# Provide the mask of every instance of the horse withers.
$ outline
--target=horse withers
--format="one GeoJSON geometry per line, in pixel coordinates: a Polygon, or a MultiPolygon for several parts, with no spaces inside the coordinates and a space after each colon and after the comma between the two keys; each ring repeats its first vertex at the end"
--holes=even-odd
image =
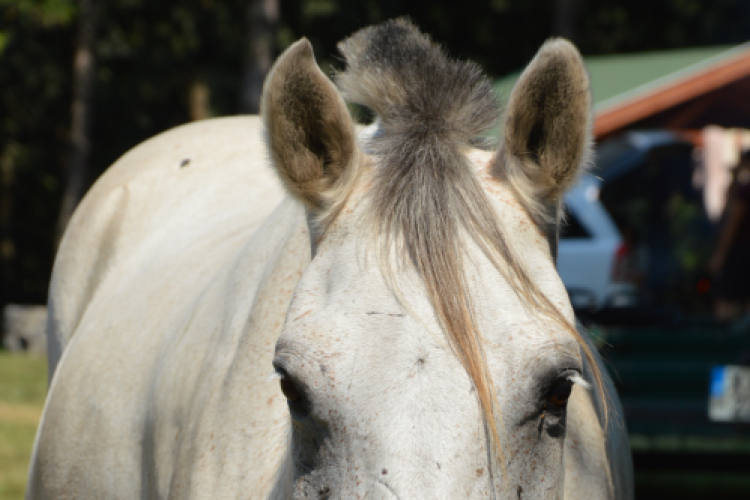
{"type": "Polygon", "coordinates": [[[49,322],[50,391],[34,449],[27,499],[169,498],[336,499],[632,499],[632,466],[616,396],[592,346],[577,332],[571,307],[554,265],[561,197],[586,162],[590,143],[590,84],[578,51],[566,40],[547,41],[522,75],[508,101],[501,147],[493,152],[482,138],[501,116],[490,82],[474,64],[455,61],[407,21],[396,20],[362,30],[339,45],[348,66],[331,81],[318,69],[308,40],[297,41],[277,60],[264,85],[263,116],[216,119],[182,126],[147,141],[124,155],[99,179],[78,208],[60,246],[51,283],[49,322]],[[369,107],[377,117],[373,124],[357,134],[345,101],[369,107]]]}

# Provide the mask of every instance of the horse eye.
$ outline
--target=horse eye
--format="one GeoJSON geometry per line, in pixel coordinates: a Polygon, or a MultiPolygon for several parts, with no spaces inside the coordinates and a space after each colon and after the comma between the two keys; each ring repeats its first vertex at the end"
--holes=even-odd
{"type": "Polygon", "coordinates": [[[548,396],[548,401],[553,404],[559,406],[564,406],[566,405],[571,394],[572,388],[572,382],[568,380],[564,380],[559,382],[553,387],[548,396]]]}
{"type": "Polygon", "coordinates": [[[281,375],[280,382],[281,391],[284,395],[288,401],[292,402],[297,401],[302,398],[300,392],[289,376],[285,375],[281,375]]]}

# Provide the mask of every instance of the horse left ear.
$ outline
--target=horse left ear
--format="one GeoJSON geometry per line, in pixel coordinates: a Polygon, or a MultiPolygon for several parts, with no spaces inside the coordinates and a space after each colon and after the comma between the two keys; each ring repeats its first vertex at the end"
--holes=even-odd
{"type": "Polygon", "coordinates": [[[316,214],[326,211],[342,196],[341,189],[353,175],[356,152],[354,125],[345,103],[334,85],[321,71],[315,61],[311,44],[308,40],[303,38],[288,48],[276,61],[264,83],[262,103],[262,113],[272,162],[287,190],[316,214]]]}
{"type": "Polygon", "coordinates": [[[504,128],[503,145],[495,164],[496,175],[525,186],[520,190],[544,206],[558,206],[565,190],[573,184],[579,171],[588,161],[591,139],[590,91],[589,78],[580,54],[573,44],[563,39],[551,39],[544,44],[516,83],[508,103],[504,128]]]}

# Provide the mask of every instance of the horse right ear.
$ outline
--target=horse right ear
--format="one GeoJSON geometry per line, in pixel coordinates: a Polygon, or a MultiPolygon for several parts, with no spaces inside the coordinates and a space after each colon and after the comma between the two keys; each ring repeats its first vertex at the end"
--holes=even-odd
{"type": "Polygon", "coordinates": [[[507,179],[517,186],[517,191],[538,205],[557,207],[566,189],[573,184],[579,172],[588,162],[591,139],[591,100],[589,78],[581,56],[575,46],[563,39],[553,39],[545,43],[520,77],[511,94],[507,107],[502,148],[495,164],[495,175],[507,179]]]}
{"type": "Polygon", "coordinates": [[[353,175],[357,153],[354,126],[345,103],[333,84],[322,72],[316,64],[310,42],[304,38],[291,45],[275,62],[264,84],[262,103],[262,112],[271,159],[286,189],[309,209],[319,214],[330,209],[343,194],[341,189],[353,175]]]}

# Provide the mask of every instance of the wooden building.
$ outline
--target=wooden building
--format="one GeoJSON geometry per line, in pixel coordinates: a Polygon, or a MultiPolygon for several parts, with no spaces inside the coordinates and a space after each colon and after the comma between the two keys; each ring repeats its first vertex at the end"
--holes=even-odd
{"type": "MultiPolygon", "coordinates": [[[[591,75],[595,114],[594,134],[598,141],[628,130],[641,129],[668,129],[681,132],[690,137],[698,145],[701,140],[701,130],[708,125],[716,125],[725,128],[739,128],[750,129],[750,42],[739,46],[720,46],[630,54],[586,57],[585,61],[591,75]]],[[[520,72],[497,80],[495,86],[499,94],[507,97],[520,72]]]]}

